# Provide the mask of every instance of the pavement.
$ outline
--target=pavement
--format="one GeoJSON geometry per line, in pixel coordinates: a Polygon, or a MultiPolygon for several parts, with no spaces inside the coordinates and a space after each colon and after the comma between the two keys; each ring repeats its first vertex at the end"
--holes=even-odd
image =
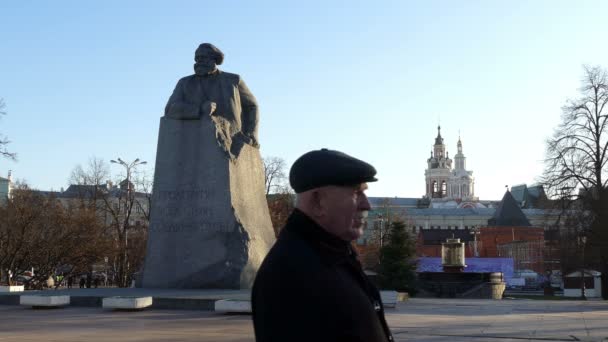
{"type": "MultiPolygon", "coordinates": [[[[414,299],[398,304],[396,309],[387,309],[387,318],[396,341],[490,341],[494,342],[513,341],[608,341],[608,302],[602,301],[492,300],[434,299],[414,299]]],[[[35,310],[25,307],[0,304],[0,342],[9,341],[127,341],[231,341],[254,342],[251,317],[246,315],[222,315],[207,311],[183,310],[149,310],[134,312],[119,312],[87,307],[69,307],[60,309],[35,310]]]]}

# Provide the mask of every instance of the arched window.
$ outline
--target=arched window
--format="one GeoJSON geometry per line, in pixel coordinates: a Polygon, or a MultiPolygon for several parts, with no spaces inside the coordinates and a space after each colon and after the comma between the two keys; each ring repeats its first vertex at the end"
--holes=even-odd
{"type": "Polygon", "coordinates": [[[445,197],[447,194],[447,183],[444,181],[442,181],[441,193],[442,197],[445,197]]]}

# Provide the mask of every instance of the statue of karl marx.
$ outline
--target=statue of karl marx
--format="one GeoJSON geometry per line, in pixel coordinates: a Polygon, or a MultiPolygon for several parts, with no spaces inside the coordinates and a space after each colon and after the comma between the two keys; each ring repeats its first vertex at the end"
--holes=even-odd
{"type": "Polygon", "coordinates": [[[221,50],[209,43],[203,43],[196,49],[194,69],[195,74],[183,78],[179,80],[165,108],[165,116],[172,119],[187,120],[200,119],[209,115],[216,125],[216,137],[219,144],[231,159],[238,156],[244,144],[259,148],[257,132],[258,118],[258,106],[255,98],[239,75],[221,71],[216,67],[222,64],[224,56],[221,50]]]}

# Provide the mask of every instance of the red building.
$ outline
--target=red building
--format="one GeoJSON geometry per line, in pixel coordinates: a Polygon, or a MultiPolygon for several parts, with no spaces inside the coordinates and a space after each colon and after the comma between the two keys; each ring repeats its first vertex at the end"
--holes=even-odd
{"type": "Polygon", "coordinates": [[[488,225],[475,230],[467,229],[458,229],[450,230],[442,229],[420,230],[417,241],[417,256],[441,257],[441,243],[452,237],[458,238],[465,243],[465,256],[469,258],[474,256],[490,258],[500,257],[513,258],[515,269],[530,269],[540,273],[544,273],[543,251],[544,247],[544,228],[532,226],[509,191],[507,191],[492,218],[488,220],[488,225]]]}

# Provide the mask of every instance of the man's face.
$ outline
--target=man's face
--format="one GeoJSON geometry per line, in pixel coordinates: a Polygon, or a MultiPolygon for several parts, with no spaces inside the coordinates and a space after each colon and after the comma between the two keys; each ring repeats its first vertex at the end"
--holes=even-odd
{"type": "Polygon", "coordinates": [[[363,234],[363,230],[370,207],[367,197],[364,192],[367,188],[367,184],[363,183],[355,186],[328,186],[323,188],[322,194],[320,200],[320,205],[324,214],[321,224],[327,231],[340,238],[346,241],[356,240],[363,234]]]}
{"type": "Polygon", "coordinates": [[[208,49],[203,48],[196,51],[195,55],[195,59],[194,70],[197,75],[203,76],[212,73],[217,69],[215,56],[214,56],[213,52],[208,49]]]}

